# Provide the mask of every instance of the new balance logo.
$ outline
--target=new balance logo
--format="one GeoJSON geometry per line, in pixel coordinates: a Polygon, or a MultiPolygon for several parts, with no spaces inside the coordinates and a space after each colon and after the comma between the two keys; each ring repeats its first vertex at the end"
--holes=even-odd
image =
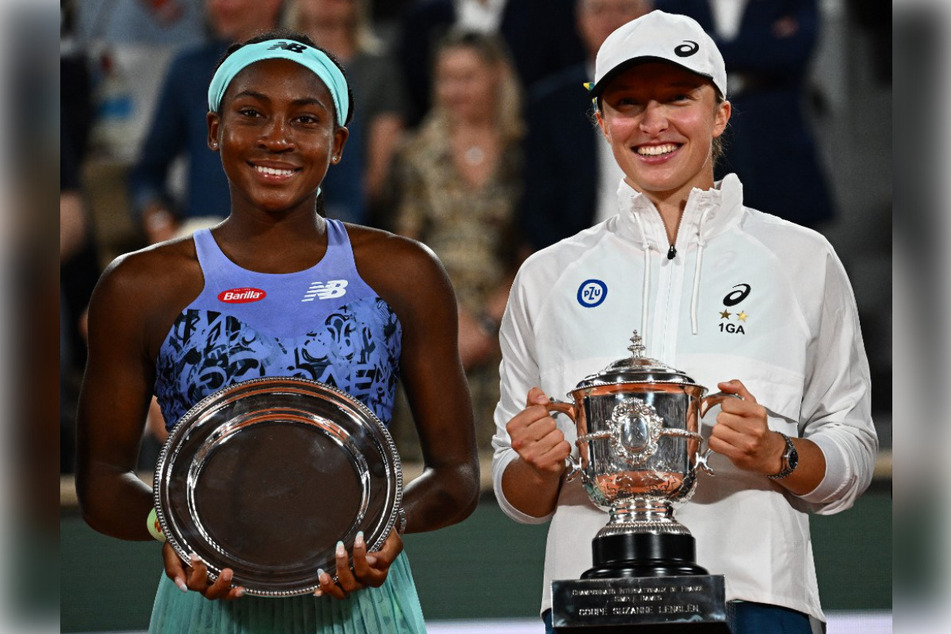
{"type": "Polygon", "coordinates": [[[304,52],[308,47],[300,43],[294,42],[278,41],[266,50],[272,50],[281,49],[298,53],[304,52]]]}
{"type": "Polygon", "coordinates": [[[346,288],[348,285],[348,280],[332,280],[325,282],[313,282],[310,286],[301,302],[311,302],[317,299],[323,300],[341,297],[346,294],[346,288]]]}

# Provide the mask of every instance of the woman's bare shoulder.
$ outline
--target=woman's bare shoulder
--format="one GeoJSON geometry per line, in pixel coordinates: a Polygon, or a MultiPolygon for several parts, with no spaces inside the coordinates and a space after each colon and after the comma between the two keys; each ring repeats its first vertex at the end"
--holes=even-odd
{"type": "Polygon", "coordinates": [[[203,279],[193,241],[190,237],[158,244],[118,256],[105,269],[97,285],[94,298],[98,295],[101,301],[110,303],[117,302],[122,304],[125,310],[143,310],[159,306],[172,306],[193,297],[202,290],[203,279]]]}
{"type": "Polygon", "coordinates": [[[435,253],[427,246],[416,240],[374,228],[347,226],[358,271],[363,279],[383,298],[394,305],[407,301],[418,300],[432,300],[452,294],[452,288],[444,268],[435,253]]]}
{"type": "Polygon", "coordinates": [[[162,243],[119,255],[107,266],[102,276],[102,281],[117,285],[134,284],[145,282],[150,286],[159,287],[180,281],[182,276],[187,276],[196,272],[201,275],[193,240],[189,237],[162,243]]]}
{"type": "MultiPolygon", "coordinates": [[[[355,260],[361,275],[371,275],[375,277],[401,277],[414,273],[426,275],[438,274],[442,273],[442,265],[431,249],[417,240],[379,229],[364,227],[348,227],[355,260]]],[[[373,283],[367,278],[368,283],[373,283]]]]}

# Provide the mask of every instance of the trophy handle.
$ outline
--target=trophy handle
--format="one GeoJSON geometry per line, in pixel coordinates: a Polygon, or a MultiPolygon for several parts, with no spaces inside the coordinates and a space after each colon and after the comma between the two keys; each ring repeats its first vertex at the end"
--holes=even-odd
{"type": "MultiPolygon", "coordinates": [[[[549,413],[561,413],[566,415],[574,422],[576,422],[576,416],[574,406],[566,402],[550,399],[550,402],[545,405],[549,413]]],[[[565,480],[570,481],[574,479],[580,472],[584,477],[581,464],[579,460],[570,455],[565,459],[565,463],[567,474],[565,480]]]]}
{"type": "MultiPolygon", "coordinates": [[[[718,392],[703,398],[700,402],[700,417],[702,418],[710,408],[720,404],[727,398],[742,398],[735,394],[730,394],[722,392],[718,392]]],[[[712,468],[707,464],[712,450],[708,448],[697,456],[697,466],[711,476],[716,475],[712,468]]]]}

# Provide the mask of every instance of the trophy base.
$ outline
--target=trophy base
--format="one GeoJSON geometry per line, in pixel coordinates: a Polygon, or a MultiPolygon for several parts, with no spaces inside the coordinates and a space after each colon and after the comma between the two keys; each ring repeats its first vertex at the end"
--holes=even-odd
{"type": "Polygon", "coordinates": [[[635,631],[647,634],[731,634],[726,615],[724,580],[723,575],[687,575],[677,576],[642,578],[633,577],[553,581],[552,586],[552,620],[554,632],[558,634],[620,634],[635,631]]]}
{"type": "Polygon", "coordinates": [[[695,541],[692,535],[686,534],[652,533],[619,533],[608,535],[599,535],[592,541],[593,567],[582,574],[581,579],[592,579],[626,577],[662,577],[708,575],[708,571],[694,563],[695,557],[695,541]]]}

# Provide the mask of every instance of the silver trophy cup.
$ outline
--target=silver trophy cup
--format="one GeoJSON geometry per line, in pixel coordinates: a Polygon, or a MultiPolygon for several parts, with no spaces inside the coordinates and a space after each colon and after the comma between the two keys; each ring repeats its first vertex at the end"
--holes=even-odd
{"type": "Polygon", "coordinates": [[[552,401],[548,410],[567,414],[576,424],[579,459],[570,458],[569,479],[579,475],[592,502],[609,513],[609,520],[593,540],[594,566],[582,578],[625,576],[663,576],[671,574],[707,574],[693,562],[694,542],[687,528],[674,518],[674,504],[689,499],[695,490],[698,468],[709,470],[705,462],[709,451],[701,453],[700,420],[707,410],[732,395],[719,393],[705,397],[708,390],[683,373],[645,355],[641,339],[636,330],[631,339],[631,356],[615,362],[597,374],[586,377],[568,395],[574,403],[552,401]]]}
{"type": "Polygon", "coordinates": [[[712,575],[695,562],[695,541],[688,529],[674,518],[674,505],[687,500],[697,487],[697,469],[709,470],[705,462],[710,450],[701,451],[700,420],[709,409],[731,395],[719,393],[706,397],[707,389],[679,371],[646,356],[639,334],[635,331],[631,340],[631,356],[615,362],[597,374],[586,377],[568,395],[572,403],[552,401],[548,410],[566,414],[576,423],[579,458],[569,458],[569,479],[580,476],[591,502],[609,513],[609,521],[592,540],[593,566],[578,578],[552,582],[552,615],[554,631],[560,634],[596,630],[600,634],[628,633],[634,625],[643,633],[728,634],[723,575],[712,575]]]}

